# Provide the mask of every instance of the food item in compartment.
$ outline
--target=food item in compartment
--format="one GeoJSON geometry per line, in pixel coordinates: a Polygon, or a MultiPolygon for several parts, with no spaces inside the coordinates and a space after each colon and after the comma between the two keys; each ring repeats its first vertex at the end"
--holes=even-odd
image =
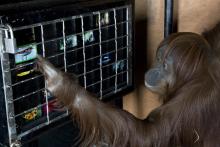
{"type": "Polygon", "coordinates": [[[27,123],[28,122],[29,122],[41,117],[42,116],[42,112],[41,108],[36,108],[38,107],[35,108],[31,111],[27,113],[24,114],[23,117],[27,123]]]}
{"type": "Polygon", "coordinates": [[[36,44],[26,44],[28,45],[21,46],[16,49],[15,59],[15,63],[17,64],[25,62],[36,58],[37,56],[37,48],[36,44]]]}
{"type": "Polygon", "coordinates": [[[99,60],[98,64],[100,65],[102,62],[102,66],[104,64],[105,65],[112,61],[112,55],[109,53],[105,54],[103,57],[102,55],[101,63],[99,60]]]}
{"type": "Polygon", "coordinates": [[[32,69],[31,70],[25,71],[18,73],[17,74],[18,77],[22,77],[30,74],[35,71],[32,69]]]}
{"type": "Polygon", "coordinates": [[[88,31],[84,33],[84,39],[86,44],[87,44],[91,43],[95,41],[95,39],[93,31],[88,31]]]}
{"type": "Polygon", "coordinates": [[[122,61],[118,61],[117,63],[113,64],[112,68],[114,72],[115,71],[117,70],[118,71],[122,71],[124,69],[125,65],[126,64],[124,60],[122,61]]]}
{"type": "MultiPolygon", "coordinates": [[[[72,36],[67,36],[65,42],[66,40],[66,48],[72,48],[77,46],[78,44],[77,40],[77,36],[75,35],[70,35],[72,36]]],[[[59,45],[60,50],[64,50],[64,45],[63,40],[60,40],[59,45]]]]}
{"type": "Polygon", "coordinates": [[[31,78],[35,77],[37,74],[34,69],[34,65],[22,66],[18,66],[23,64],[18,64],[20,65],[15,66],[15,70],[14,68],[11,73],[12,79],[12,83],[20,82],[21,81],[31,78]]]}
{"type": "MultiPolygon", "coordinates": [[[[103,25],[108,25],[110,22],[109,13],[107,12],[103,13],[100,15],[100,24],[103,25]]],[[[97,16],[96,21],[96,26],[99,26],[99,19],[97,16]]]]}

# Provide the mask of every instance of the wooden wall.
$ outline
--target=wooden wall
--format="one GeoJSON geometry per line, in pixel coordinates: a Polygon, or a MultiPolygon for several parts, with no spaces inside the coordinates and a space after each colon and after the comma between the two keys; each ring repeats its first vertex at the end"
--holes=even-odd
{"type": "MultiPolygon", "coordinates": [[[[157,46],[163,38],[163,33],[164,5],[164,0],[135,0],[136,30],[136,42],[135,74],[135,90],[131,93],[123,97],[123,105],[124,109],[132,113],[136,116],[140,118],[145,118],[149,113],[153,109],[160,105],[157,95],[153,94],[144,87],[144,72],[152,66],[157,46]]],[[[220,0],[174,0],[175,12],[174,17],[175,24],[177,31],[186,32],[195,32],[200,33],[214,26],[220,19],[220,0]]]]}

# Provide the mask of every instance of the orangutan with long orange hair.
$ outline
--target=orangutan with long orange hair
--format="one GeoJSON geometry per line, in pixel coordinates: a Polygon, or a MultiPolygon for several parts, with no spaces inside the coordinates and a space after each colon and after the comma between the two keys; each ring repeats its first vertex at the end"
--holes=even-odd
{"type": "Polygon", "coordinates": [[[79,141],[82,147],[98,146],[121,147],[220,147],[220,63],[216,49],[216,45],[209,40],[195,33],[175,33],[164,39],[160,44],[157,50],[154,67],[149,70],[145,75],[145,84],[148,89],[160,95],[163,104],[151,112],[147,118],[143,120],[137,118],[128,112],[108,105],[100,101],[78,84],[77,77],[73,74],[63,72],[55,67],[44,58],[39,57],[37,63],[37,69],[45,75],[48,90],[63,104],[70,110],[73,119],[78,123],[80,130],[80,136],[79,141]]]}

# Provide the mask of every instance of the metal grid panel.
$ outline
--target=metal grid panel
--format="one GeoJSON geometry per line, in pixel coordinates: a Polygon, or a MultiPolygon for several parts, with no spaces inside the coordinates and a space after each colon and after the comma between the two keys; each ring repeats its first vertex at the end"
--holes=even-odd
{"type": "Polygon", "coordinates": [[[131,6],[126,6],[79,15],[31,25],[8,29],[2,28],[3,32],[10,35],[4,37],[16,37],[18,49],[15,54],[2,53],[1,61],[3,74],[3,80],[6,104],[9,133],[10,141],[12,142],[42,127],[68,115],[68,111],[54,111],[53,104],[55,100],[47,90],[45,90],[47,86],[42,75],[33,71],[34,62],[33,58],[35,50],[39,54],[51,61],[54,65],[66,72],[72,72],[78,75],[81,84],[88,90],[96,94],[101,100],[105,97],[116,93],[128,87],[131,83],[132,70],[130,66],[131,60],[131,40],[132,36],[131,27],[131,6]]]}

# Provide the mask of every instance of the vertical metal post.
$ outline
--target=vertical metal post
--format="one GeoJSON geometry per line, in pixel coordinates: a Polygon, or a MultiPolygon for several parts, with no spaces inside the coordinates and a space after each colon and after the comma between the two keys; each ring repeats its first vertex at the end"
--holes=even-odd
{"type": "MultiPolygon", "coordinates": [[[[64,54],[64,71],[67,72],[67,66],[66,53],[66,40],[65,27],[65,22],[66,21],[62,20],[62,25],[63,31],[62,29],[63,33],[63,40],[64,54]]],[[[68,108],[66,111],[67,115],[69,114],[68,108]]]]}
{"type": "MultiPolygon", "coordinates": [[[[46,102],[46,106],[47,120],[47,124],[51,123],[50,122],[49,113],[49,108],[48,97],[48,93],[46,89],[47,89],[47,85],[45,81],[45,90],[46,102]]],[[[41,37],[42,45],[43,57],[47,56],[45,54],[45,47],[44,34],[44,30],[43,25],[39,26],[41,27],[41,37]]]]}
{"type": "Polygon", "coordinates": [[[85,47],[85,39],[84,24],[83,17],[81,14],[80,19],[81,17],[81,29],[82,33],[83,47],[83,51],[84,65],[84,84],[85,90],[87,88],[86,75],[86,62],[85,47]]]}
{"type": "Polygon", "coordinates": [[[133,45],[132,47],[133,37],[133,31],[132,29],[133,25],[132,20],[133,14],[132,10],[132,5],[130,5],[126,8],[127,10],[127,34],[126,32],[127,38],[127,49],[128,47],[127,52],[127,85],[131,84],[132,82],[133,84],[133,55],[132,51],[133,45]]]}
{"type": "Polygon", "coordinates": [[[103,79],[102,72],[102,39],[101,24],[101,15],[99,11],[98,13],[98,19],[99,33],[99,41],[100,55],[100,62],[99,60],[100,64],[100,99],[102,99],[103,93],[102,86],[103,88],[102,83],[103,79]]]}
{"type": "Polygon", "coordinates": [[[117,34],[117,20],[116,15],[116,11],[114,8],[114,18],[115,32],[115,53],[116,51],[115,56],[115,93],[116,93],[118,88],[117,85],[118,81],[117,83],[118,79],[117,77],[118,75],[118,65],[119,67],[118,63],[119,65],[118,60],[118,50],[117,37],[118,39],[117,34]]]}
{"type": "Polygon", "coordinates": [[[164,36],[165,38],[170,35],[173,31],[173,0],[165,0],[165,8],[164,23],[164,36]]]}
{"type": "Polygon", "coordinates": [[[127,50],[127,58],[126,56],[127,60],[127,85],[131,83],[130,82],[131,77],[129,77],[130,73],[130,69],[131,69],[130,67],[131,63],[130,65],[131,60],[130,57],[131,59],[130,53],[131,47],[130,42],[131,44],[131,33],[130,29],[131,31],[130,21],[129,19],[131,18],[131,14],[130,14],[131,12],[129,11],[130,7],[127,7],[126,10],[126,32],[127,40],[126,38],[127,44],[126,42],[127,50]]]}
{"type": "MultiPolygon", "coordinates": [[[[11,83],[11,73],[10,68],[9,55],[2,50],[6,50],[4,45],[2,41],[3,37],[7,37],[8,29],[12,28],[11,27],[7,29],[6,30],[4,36],[1,36],[0,39],[1,48],[0,53],[1,67],[2,73],[3,87],[0,87],[4,89],[4,97],[6,113],[7,125],[8,128],[9,142],[10,145],[16,142],[17,136],[16,124],[15,117],[14,107],[13,98],[13,93],[11,83]]],[[[10,33],[13,33],[11,29],[10,33]]],[[[0,34],[3,34],[3,30],[2,33],[0,34]]]]}
{"type": "Polygon", "coordinates": [[[63,35],[63,39],[64,53],[64,70],[66,73],[67,69],[66,56],[66,41],[65,28],[65,23],[63,19],[62,21],[63,35]]]}

